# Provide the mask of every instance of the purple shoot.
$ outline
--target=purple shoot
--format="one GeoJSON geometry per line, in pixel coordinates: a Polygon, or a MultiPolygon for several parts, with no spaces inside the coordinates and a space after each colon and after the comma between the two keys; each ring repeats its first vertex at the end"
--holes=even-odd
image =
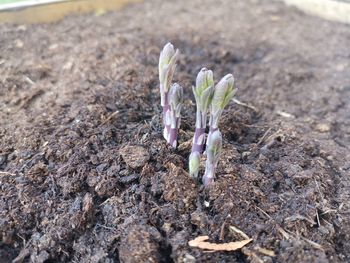
{"type": "Polygon", "coordinates": [[[222,148],[222,136],[220,131],[218,130],[213,131],[208,138],[206,151],[207,157],[206,164],[205,173],[202,180],[204,185],[207,186],[213,183],[215,178],[215,173],[216,169],[220,156],[220,155],[222,148]]]}
{"type": "Polygon", "coordinates": [[[164,126],[163,136],[172,147],[175,148],[177,147],[177,138],[178,130],[180,126],[181,116],[181,110],[183,103],[183,88],[179,84],[175,83],[171,85],[171,86],[167,96],[167,100],[169,103],[169,110],[166,111],[164,120],[165,128],[164,126]]]}
{"type": "Polygon", "coordinates": [[[234,95],[236,90],[234,88],[234,78],[232,74],[228,74],[223,77],[215,87],[213,96],[212,97],[210,105],[210,114],[209,125],[210,127],[207,142],[206,152],[207,156],[205,174],[202,179],[205,186],[212,184],[214,181],[215,175],[215,171],[219,158],[222,147],[222,137],[221,133],[218,128],[219,120],[225,107],[230,101],[234,95]]]}
{"type": "Polygon", "coordinates": [[[159,61],[159,73],[160,89],[161,101],[161,105],[163,109],[163,123],[165,126],[165,117],[167,113],[170,109],[170,105],[168,99],[168,94],[173,77],[174,72],[176,67],[176,60],[177,62],[179,52],[178,49],[175,51],[174,47],[171,43],[167,43],[164,47],[160,54],[159,61]]]}
{"type": "Polygon", "coordinates": [[[225,107],[230,101],[234,95],[236,91],[236,89],[234,89],[234,78],[232,74],[227,74],[227,75],[223,77],[215,87],[213,96],[211,101],[210,108],[210,115],[209,124],[210,128],[209,133],[209,137],[211,133],[218,129],[219,120],[225,107]]]}
{"type": "Polygon", "coordinates": [[[195,178],[198,176],[200,155],[203,151],[203,149],[205,142],[205,133],[207,118],[208,111],[214,87],[213,75],[212,71],[205,68],[202,68],[198,74],[196,80],[196,85],[193,89],[193,93],[195,97],[197,109],[196,114],[196,120],[195,133],[193,138],[192,149],[191,154],[189,158],[189,165],[190,175],[195,178]]]}

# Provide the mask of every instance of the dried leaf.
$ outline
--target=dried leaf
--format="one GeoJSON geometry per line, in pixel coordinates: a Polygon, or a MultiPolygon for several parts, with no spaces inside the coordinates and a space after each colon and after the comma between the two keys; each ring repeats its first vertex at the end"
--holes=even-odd
{"type": "Polygon", "coordinates": [[[188,243],[190,247],[197,247],[203,249],[214,251],[234,251],[239,249],[243,247],[252,241],[252,239],[248,239],[240,241],[226,243],[218,244],[214,243],[206,242],[209,238],[208,236],[199,236],[193,240],[188,243]]]}

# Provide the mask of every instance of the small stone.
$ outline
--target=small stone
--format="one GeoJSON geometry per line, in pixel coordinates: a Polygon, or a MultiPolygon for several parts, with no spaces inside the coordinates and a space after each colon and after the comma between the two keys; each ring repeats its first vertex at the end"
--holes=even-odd
{"type": "Polygon", "coordinates": [[[246,158],[252,153],[249,151],[244,151],[246,152],[242,152],[242,158],[246,158]]]}
{"type": "Polygon", "coordinates": [[[123,159],[128,166],[134,169],[142,167],[147,163],[150,158],[148,151],[144,148],[140,146],[124,146],[121,150],[120,148],[120,153],[123,159]]]}
{"type": "Polygon", "coordinates": [[[21,39],[16,39],[15,42],[15,46],[18,48],[22,48],[24,45],[23,41],[19,40],[21,39]]]}
{"type": "Polygon", "coordinates": [[[165,232],[166,233],[170,233],[173,229],[171,225],[171,223],[164,223],[162,227],[162,228],[165,232]]]}
{"type": "Polygon", "coordinates": [[[329,132],[331,128],[329,124],[324,123],[320,123],[318,124],[317,124],[315,128],[316,128],[316,130],[323,133],[328,132],[329,132]]]}
{"type": "Polygon", "coordinates": [[[195,257],[191,256],[193,255],[187,254],[186,254],[183,260],[184,263],[195,263],[196,261],[195,257]]]}

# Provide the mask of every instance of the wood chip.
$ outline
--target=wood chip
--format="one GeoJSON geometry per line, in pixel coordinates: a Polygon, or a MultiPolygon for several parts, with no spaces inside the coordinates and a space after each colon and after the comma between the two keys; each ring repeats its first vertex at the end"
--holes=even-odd
{"type": "Polygon", "coordinates": [[[233,100],[232,98],[232,101],[241,106],[246,107],[256,112],[258,112],[258,109],[257,108],[253,106],[240,101],[239,100],[234,98],[233,100]]]}
{"type": "Polygon", "coordinates": [[[292,216],[291,216],[284,219],[284,220],[286,223],[300,220],[302,221],[303,220],[310,223],[311,226],[317,225],[317,223],[313,220],[304,216],[297,214],[292,216]]]}
{"type": "Polygon", "coordinates": [[[16,174],[4,171],[0,171],[0,175],[7,175],[12,176],[16,176],[16,174]]]}
{"type": "Polygon", "coordinates": [[[331,130],[331,126],[329,124],[325,123],[320,123],[316,125],[315,129],[320,132],[323,133],[329,132],[331,130]]]}
{"type": "Polygon", "coordinates": [[[290,238],[290,234],[288,234],[285,230],[280,227],[278,227],[278,230],[286,240],[289,240],[290,238]]]}
{"type": "Polygon", "coordinates": [[[195,247],[211,251],[234,251],[239,249],[243,247],[252,241],[252,239],[247,239],[245,240],[232,242],[219,244],[215,243],[205,242],[210,238],[207,236],[199,236],[193,240],[188,242],[189,246],[194,247],[195,247]]]}
{"type": "Polygon", "coordinates": [[[231,225],[230,227],[229,225],[229,230],[232,232],[238,233],[239,234],[244,238],[247,240],[250,239],[248,235],[247,235],[241,230],[236,227],[231,225]]]}
{"type": "Polygon", "coordinates": [[[258,247],[257,250],[259,252],[263,254],[268,256],[273,257],[275,256],[275,252],[273,250],[265,249],[267,248],[262,248],[258,247]]]}
{"type": "Polygon", "coordinates": [[[110,121],[110,120],[119,114],[120,113],[118,110],[116,111],[111,114],[103,121],[102,122],[101,124],[103,125],[110,121]]]}
{"type": "Polygon", "coordinates": [[[285,118],[296,118],[294,115],[287,112],[281,111],[277,111],[276,114],[281,116],[285,118]]]}
{"type": "Polygon", "coordinates": [[[324,248],[319,244],[315,242],[304,237],[301,237],[302,239],[314,247],[314,248],[324,251],[324,248]]]}

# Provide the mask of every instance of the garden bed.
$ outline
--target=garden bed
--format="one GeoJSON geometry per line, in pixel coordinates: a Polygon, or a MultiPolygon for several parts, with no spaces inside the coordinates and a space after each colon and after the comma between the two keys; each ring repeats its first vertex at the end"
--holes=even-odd
{"type": "Polygon", "coordinates": [[[212,262],[346,262],[350,260],[350,203],[349,199],[350,119],[349,113],[350,79],[350,26],[309,16],[283,4],[264,1],[199,1],[161,1],[154,0],[130,6],[119,12],[111,12],[98,17],[91,15],[72,16],[56,23],[29,25],[0,25],[0,258],[6,262],[81,262],[212,262]],[[241,104],[231,103],[225,111],[220,124],[224,139],[223,153],[218,168],[218,179],[214,185],[206,189],[194,182],[187,174],[188,159],[194,127],[195,107],[191,90],[196,74],[203,66],[212,69],[216,81],[226,73],[234,73],[238,90],[236,98],[241,104]],[[157,66],[160,49],[170,40],[181,52],[175,78],[184,88],[185,98],[178,150],[174,150],[165,143],[162,132],[157,66]],[[207,253],[200,249],[189,247],[188,242],[201,235],[208,235],[211,242],[222,243],[241,239],[232,226],[241,230],[254,240],[240,251],[207,253]]]}

